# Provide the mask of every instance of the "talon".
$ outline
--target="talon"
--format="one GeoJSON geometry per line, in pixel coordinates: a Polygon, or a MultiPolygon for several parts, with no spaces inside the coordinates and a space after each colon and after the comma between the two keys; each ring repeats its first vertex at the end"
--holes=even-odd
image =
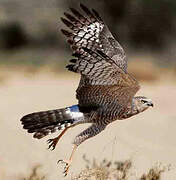
{"type": "Polygon", "coordinates": [[[51,143],[52,139],[48,139],[47,142],[47,144],[51,143]]]}
{"type": "Polygon", "coordinates": [[[63,174],[66,174],[66,170],[65,171],[64,169],[63,174]]]}
{"type": "Polygon", "coordinates": [[[57,144],[58,140],[59,139],[55,138],[53,139],[49,139],[47,140],[47,144],[49,144],[48,149],[53,150],[54,150],[57,144]]]}
{"type": "Polygon", "coordinates": [[[68,176],[67,175],[67,172],[63,172],[64,177],[68,176]]]}
{"type": "Polygon", "coordinates": [[[66,127],[61,133],[59,136],[53,139],[49,139],[47,140],[47,144],[49,144],[48,149],[54,150],[60,138],[62,137],[69,127],[66,127]]]}
{"type": "Polygon", "coordinates": [[[70,168],[71,162],[71,161],[60,160],[59,159],[57,163],[58,163],[62,162],[60,163],[65,164],[64,171],[63,172],[64,176],[67,176],[69,168],[70,168]]]}
{"type": "Polygon", "coordinates": [[[57,163],[61,163],[59,162],[63,163],[61,164],[65,163],[64,172],[63,171],[64,176],[67,176],[69,169],[71,165],[72,160],[74,152],[76,151],[77,145],[74,145],[71,155],[69,159],[70,160],[58,160],[57,163]]]}
{"type": "Polygon", "coordinates": [[[58,160],[57,163],[58,164],[64,160],[58,160]]]}

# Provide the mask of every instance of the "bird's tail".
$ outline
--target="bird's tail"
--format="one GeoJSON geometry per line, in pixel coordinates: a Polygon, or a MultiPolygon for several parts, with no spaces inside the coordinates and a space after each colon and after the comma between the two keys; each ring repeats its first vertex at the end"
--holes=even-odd
{"type": "Polygon", "coordinates": [[[28,132],[29,133],[34,133],[34,136],[32,137],[39,139],[51,133],[53,133],[58,130],[64,129],[67,127],[72,126],[83,121],[84,121],[84,115],[81,111],[80,113],[79,107],[78,105],[74,105],[72,106],[60,109],[45,111],[37,112],[30,114],[24,116],[21,120],[24,130],[25,128],[28,132]]]}

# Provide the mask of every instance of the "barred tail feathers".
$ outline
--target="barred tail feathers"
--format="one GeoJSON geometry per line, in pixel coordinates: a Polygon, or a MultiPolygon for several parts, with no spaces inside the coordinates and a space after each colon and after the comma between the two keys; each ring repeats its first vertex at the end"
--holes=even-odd
{"type": "Polygon", "coordinates": [[[33,137],[38,139],[42,138],[47,135],[55,132],[58,130],[65,129],[65,128],[76,124],[84,120],[84,114],[81,112],[80,111],[78,105],[74,105],[72,106],[60,109],[45,111],[38,112],[26,115],[21,120],[24,130],[25,128],[28,132],[29,133],[34,133],[34,135],[33,137]]]}

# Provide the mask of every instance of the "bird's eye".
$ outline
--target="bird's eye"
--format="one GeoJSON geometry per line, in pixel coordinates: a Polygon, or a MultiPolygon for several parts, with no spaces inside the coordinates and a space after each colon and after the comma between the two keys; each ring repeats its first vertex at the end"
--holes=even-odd
{"type": "Polygon", "coordinates": [[[144,104],[148,101],[143,100],[140,101],[144,104]]]}

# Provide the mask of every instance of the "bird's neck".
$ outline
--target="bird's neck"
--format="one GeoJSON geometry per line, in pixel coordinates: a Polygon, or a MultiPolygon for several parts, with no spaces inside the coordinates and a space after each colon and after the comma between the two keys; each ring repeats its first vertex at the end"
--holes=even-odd
{"type": "Polygon", "coordinates": [[[125,119],[137,114],[140,113],[135,102],[135,96],[132,100],[132,102],[128,104],[126,111],[122,116],[121,119],[125,119]]]}

